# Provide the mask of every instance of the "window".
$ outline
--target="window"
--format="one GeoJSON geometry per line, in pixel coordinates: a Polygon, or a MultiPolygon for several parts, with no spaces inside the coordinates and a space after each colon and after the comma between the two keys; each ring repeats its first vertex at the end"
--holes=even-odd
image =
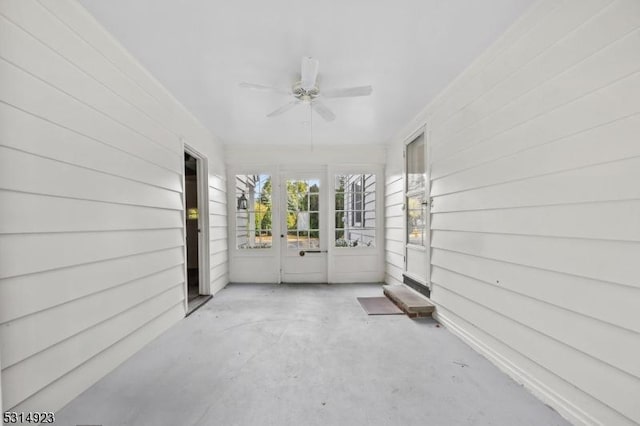
{"type": "Polygon", "coordinates": [[[315,249],[320,248],[320,181],[316,179],[286,179],[287,201],[287,247],[298,249],[315,249]]]}
{"type": "Polygon", "coordinates": [[[335,247],[375,247],[376,225],[376,183],[375,174],[341,174],[335,176],[335,247]]]}
{"type": "Polygon", "coordinates": [[[406,150],[406,219],[407,243],[422,246],[426,246],[426,226],[427,214],[425,194],[426,182],[425,153],[425,144],[424,133],[407,145],[406,150]]]}
{"type": "Polygon", "coordinates": [[[264,174],[256,175],[236,175],[235,179],[236,187],[236,248],[241,249],[263,249],[272,247],[272,191],[271,176],[264,174]]]}

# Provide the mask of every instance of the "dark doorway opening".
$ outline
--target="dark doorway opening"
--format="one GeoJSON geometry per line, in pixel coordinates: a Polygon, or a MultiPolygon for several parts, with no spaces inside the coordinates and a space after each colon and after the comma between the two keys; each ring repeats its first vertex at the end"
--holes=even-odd
{"type": "Polygon", "coordinates": [[[200,169],[198,159],[186,152],[184,155],[185,179],[186,238],[187,286],[187,291],[188,313],[192,312],[206,302],[211,296],[203,295],[201,289],[200,276],[201,278],[200,263],[200,226],[201,222],[200,213],[201,210],[199,200],[199,179],[200,169]]]}

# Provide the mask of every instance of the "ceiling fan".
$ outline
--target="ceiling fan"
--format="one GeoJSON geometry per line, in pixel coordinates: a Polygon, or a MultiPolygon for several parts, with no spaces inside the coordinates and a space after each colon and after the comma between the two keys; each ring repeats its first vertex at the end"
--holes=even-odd
{"type": "Polygon", "coordinates": [[[240,87],[266,91],[293,96],[293,100],[268,114],[267,117],[272,117],[280,115],[300,104],[305,103],[309,104],[312,110],[319,114],[325,121],[331,121],[336,118],[335,114],[321,101],[321,98],[336,98],[368,96],[372,93],[373,87],[371,85],[346,88],[320,90],[317,80],[319,65],[319,61],[311,57],[303,57],[301,67],[301,78],[289,89],[280,88],[271,86],[244,82],[240,83],[240,87]]]}

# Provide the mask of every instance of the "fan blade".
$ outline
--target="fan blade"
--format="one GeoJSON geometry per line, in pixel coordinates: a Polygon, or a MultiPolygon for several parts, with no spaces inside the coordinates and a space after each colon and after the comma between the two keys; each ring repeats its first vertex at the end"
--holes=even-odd
{"type": "Polygon", "coordinates": [[[321,93],[323,97],[330,98],[346,97],[350,97],[369,96],[373,90],[372,86],[361,86],[357,87],[323,90],[321,93]]]}
{"type": "Polygon", "coordinates": [[[317,100],[313,100],[312,107],[324,120],[328,121],[332,121],[336,118],[335,114],[324,105],[324,104],[317,100]]]}
{"type": "Polygon", "coordinates": [[[303,57],[301,67],[301,85],[303,89],[309,90],[315,87],[318,71],[319,65],[319,61],[311,57],[303,57]]]}
{"type": "Polygon", "coordinates": [[[280,88],[276,87],[258,84],[243,82],[239,83],[239,87],[257,90],[268,91],[269,91],[282,94],[289,95],[291,94],[291,92],[285,89],[280,88]]]}
{"type": "Polygon", "coordinates": [[[268,114],[267,113],[267,117],[273,117],[281,114],[291,109],[295,106],[301,102],[299,100],[295,100],[275,110],[268,114]]]}

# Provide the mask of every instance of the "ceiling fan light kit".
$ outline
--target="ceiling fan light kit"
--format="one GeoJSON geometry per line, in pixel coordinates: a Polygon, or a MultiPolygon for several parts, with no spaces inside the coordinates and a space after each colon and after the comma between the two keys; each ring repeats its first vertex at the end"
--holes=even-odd
{"type": "Polygon", "coordinates": [[[361,86],[348,88],[332,89],[321,91],[317,83],[319,67],[319,61],[311,57],[303,57],[301,65],[301,78],[299,82],[294,83],[290,91],[281,88],[265,85],[244,82],[240,83],[240,87],[266,91],[270,91],[274,93],[287,94],[295,99],[266,115],[269,118],[280,115],[301,103],[306,103],[310,104],[311,109],[317,113],[326,121],[333,121],[336,117],[334,113],[325,105],[321,102],[319,98],[338,98],[368,96],[372,93],[373,88],[370,86],[361,86]]]}

